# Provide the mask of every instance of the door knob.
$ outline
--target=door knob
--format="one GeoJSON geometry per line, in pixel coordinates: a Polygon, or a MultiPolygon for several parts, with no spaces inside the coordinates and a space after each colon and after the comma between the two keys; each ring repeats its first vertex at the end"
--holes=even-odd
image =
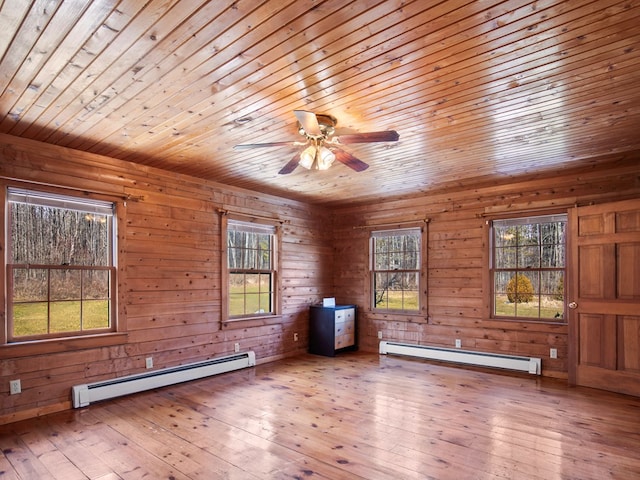
{"type": "Polygon", "coordinates": [[[578,306],[579,305],[575,302],[570,302],[568,305],[568,307],[572,309],[576,309],[578,306]]]}

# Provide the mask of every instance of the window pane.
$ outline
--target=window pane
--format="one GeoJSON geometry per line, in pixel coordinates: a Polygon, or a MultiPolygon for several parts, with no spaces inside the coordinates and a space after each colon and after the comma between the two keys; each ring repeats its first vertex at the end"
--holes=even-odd
{"type": "Polygon", "coordinates": [[[516,244],[516,226],[495,226],[494,229],[494,243],[497,249],[498,248],[513,246],[516,244]]]}
{"type": "Polygon", "coordinates": [[[389,259],[390,259],[389,270],[396,270],[402,268],[403,260],[405,255],[401,252],[394,252],[390,254],[389,259]]]}
{"type": "Polygon", "coordinates": [[[496,267],[501,269],[506,268],[514,268],[516,265],[516,260],[517,248],[513,247],[507,247],[503,248],[495,248],[495,258],[494,262],[496,267]]]}
{"type": "Polygon", "coordinates": [[[382,273],[374,273],[374,306],[378,308],[387,308],[388,302],[388,291],[390,280],[390,273],[380,272],[382,273]]]}
{"type": "Polygon", "coordinates": [[[530,224],[528,225],[521,225],[517,226],[517,241],[518,245],[526,246],[527,245],[539,245],[539,228],[538,224],[530,224]]]}
{"type": "Polygon", "coordinates": [[[375,260],[374,269],[377,270],[389,270],[389,256],[388,254],[380,253],[376,253],[375,256],[375,260]]]}
{"type": "Polygon", "coordinates": [[[562,320],[564,317],[564,303],[562,300],[558,300],[558,297],[554,295],[541,295],[540,308],[540,317],[545,319],[556,320],[562,320]]]}
{"type": "Polygon", "coordinates": [[[108,300],[86,300],[82,302],[82,325],[83,329],[89,329],[110,328],[110,305],[108,300]]]}
{"type": "Polygon", "coordinates": [[[507,289],[507,285],[510,279],[515,275],[515,271],[503,271],[497,272],[494,276],[494,291],[499,294],[503,294],[506,296],[507,289]]]}
{"type": "Polygon", "coordinates": [[[245,296],[243,293],[230,293],[229,298],[230,301],[229,306],[229,315],[233,316],[244,315],[245,313],[245,308],[244,304],[245,296]]]}
{"type": "Polygon", "coordinates": [[[406,272],[402,274],[402,287],[403,295],[402,310],[417,310],[419,307],[419,289],[419,274],[416,272],[406,272]]]}
{"type": "Polygon", "coordinates": [[[566,223],[562,222],[555,222],[553,223],[544,223],[540,225],[541,233],[541,243],[546,244],[554,244],[565,245],[565,235],[566,223]]]}
{"type": "Polygon", "coordinates": [[[541,266],[544,268],[563,268],[565,265],[565,252],[564,245],[543,245],[542,250],[541,266]]]}
{"type": "Polygon", "coordinates": [[[561,271],[547,271],[541,272],[541,284],[540,289],[541,293],[555,296],[558,300],[563,301],[564,299],[564,272],[560,270],[561,271]]]}
{"type": "Polygon", "coordinates": [[[13,310],[14,336],[18,337],[22,336],[39,335],[43,335],[48,333],[48,303],[44,302],[37,303],[13,304],[13,310]]]}
{"type": "Polygon", "coordinates": [[[81,287],[81,270],[64,270],[52,269],[49,274],[50,276],[50,297],[52,301],[61,300],[65,300],[80,299],[82,290],[81,287]]]}
{"type": "Polygon", "coordinates": [[[516,304],[508,300],[506,293],[502,292],[496,292],[494,295],[494,314],[498,316],[515,316],[515,308],[516,304]]]}
{"type": "Polygon", "coordinates": [[[83,299],[110,299],[110,280],[111,272],[107,270],[83,270],[83,299]]]}
{"type": "Polygon", "coordinates": [[[17,268],[13,270],[13,302],[20,302],[47,301],[48,297],[48,271],[44,269],[37,269],[17,268]]]}
{"type": "Polygon", "coordinates": [[[81,330],[81,301],[61,301],[59,302],[50,302],[50,329],[51,333],[76,332],[81,330]]]}
{"type": "MultiPolygon", "coordinates": [[[[540,264],[540,252],[538,246],[529,246],[525,247],[518,248],[518,261],[517,268],[539,268],[540,264]]],[[[512,268],[515,265],[511,265],[512,268]]]]}

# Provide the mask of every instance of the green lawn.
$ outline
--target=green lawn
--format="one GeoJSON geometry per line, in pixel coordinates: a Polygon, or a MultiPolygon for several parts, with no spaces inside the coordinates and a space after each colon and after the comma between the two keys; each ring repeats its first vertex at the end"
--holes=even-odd
{"type": "Polygon", "coordinates": [[[517,304],[509,302],[506,295],[497,295],[495,301],[496,316],[500,316],[522,318],[535,318],[548,319],[552,320],[557,319],[556,315],[562,315],[564,310],[564,305],[562,300],[554,300],[543,302],[539,313],[538,311],[539,303],[535,301],[517,304]]]}
{"type": "Polygon", "coordinates": [[[403,292],[401,291],[388,290],[382,300],[376,307],[380,309],[399,310],[419,310],[418,292],[404,291],[404,305],[403,302],[403,292]]]}
{"type": "Polygon", "coordinates": [[[109,327],[109,300],[88,300],[83,302],[77,301],[50,302],[49,319],[50,325],[48,329],[47,302],[17,304],[13,304],[14,336],[18,337],[23,336],[40,335],[51,333],[72,332],[92,329],[109,327]],[[82,316],[83,325],[81,327],[81,308],[83,309],[82,316]]]}

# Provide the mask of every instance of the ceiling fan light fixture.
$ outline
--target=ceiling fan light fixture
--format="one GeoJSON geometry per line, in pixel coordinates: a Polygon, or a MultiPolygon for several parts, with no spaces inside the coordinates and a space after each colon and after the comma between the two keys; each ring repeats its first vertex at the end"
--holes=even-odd
{"type": "Polygon", "coordinates": [[[327,170],[332,165],[336,158],[332,151],[323,146],[310,145],[300,155],[300,160],[299,165],[300,165],[307,169],[327,170]]]}

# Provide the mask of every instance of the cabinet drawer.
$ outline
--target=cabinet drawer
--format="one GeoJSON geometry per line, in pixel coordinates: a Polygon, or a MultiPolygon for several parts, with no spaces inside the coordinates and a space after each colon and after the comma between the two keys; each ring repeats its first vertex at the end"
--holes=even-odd
{"type": "Polygon", "coordinates": [[[355,309],[351,308],[342,310],[344,317],[345,321],[347,322],[351,321],[351,322],[355,321],[355,309]]]}
{"type": "Polygon", "coordinates": [[[339,349],[352,346],[355,344],[355,337],[354,333],[345,333],[335,337],[335,344],[334,346],[336,350],[339,349]]]}

